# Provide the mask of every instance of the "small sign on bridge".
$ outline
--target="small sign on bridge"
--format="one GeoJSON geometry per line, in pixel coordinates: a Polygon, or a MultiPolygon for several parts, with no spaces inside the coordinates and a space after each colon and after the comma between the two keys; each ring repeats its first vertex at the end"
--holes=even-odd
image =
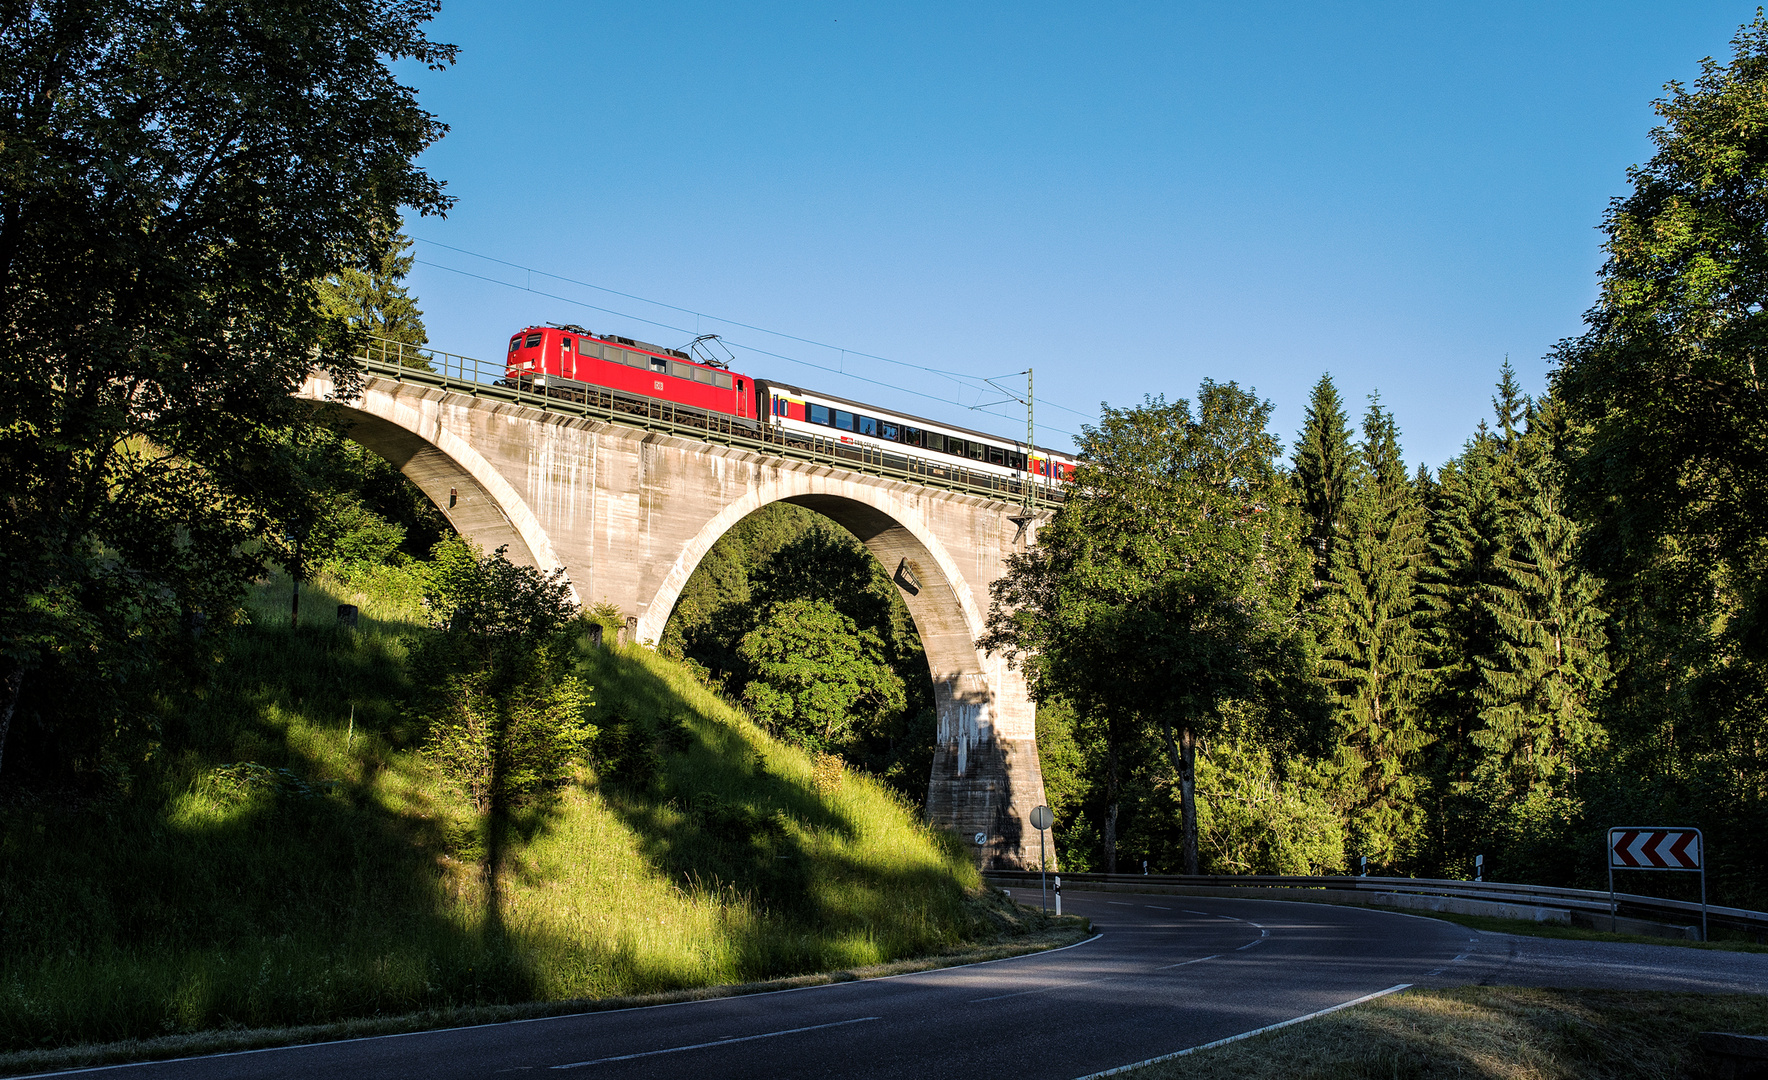
{"type": "Polygon", "coordinates": [[[1704,841],[1699,829],[1690,828],[1637,827],[1619,827],[1608,830],[1608,862],[1611,906],[1611,931],[1615,929],[1617,918],[1614,884],[1614,870],[1669,870],[1698,872],[1701,876],[1702,940],[1707,940],[1707,907],[1704,868],[1704,841]]]}

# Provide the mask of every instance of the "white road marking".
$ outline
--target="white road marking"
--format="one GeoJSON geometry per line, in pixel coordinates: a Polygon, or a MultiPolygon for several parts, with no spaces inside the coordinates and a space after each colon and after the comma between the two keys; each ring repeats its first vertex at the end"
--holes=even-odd
{"type": "Polygon", "coordinates": [[[975,1003],[999,1000],[1076,986],[1093,984],[1118,978],[1121,976],[1110,976],[1102,978],[1064,983],[1023,991],[976,999],[969,999],[969,1003],[975,1003]]]}
{"type": "Polygon", "coordinates": [[[1373,1000],[1407,988],[1412,984],[1401,984],[1302,1016],[1183,1050],[1083,1076],[1077,1080],[1096,1080],[1221,1046],[1294,1025],[1334,1012],[1373,1000]]]}
{"type": "Polygon", "coordinates": [[[1185,966],[1219,958],[1222,954],[1214,954],[1214,955],[1164,966],[1154,970],[1167,970],[1173,968],[1185,966]]]}
{"type": "Polygon", "coordinates": [[[1121,902],[1109,901],[1106,903],[1118,906],[1136,906],[1131,903],[1121,902]]]}
{"type": "Polygon", "coordinates": [[[572,1063],[551,1066],[552,1069],[570,1069],[592,1065],[728,1045],[738,1043],[882,1019],[882,1017],[871,1016],[740,1037],[726,1038],[690,1045],[623,1055],[611,1056],[572,1063]]]}
{"type": "Polygon", "coordinates": [[[1143,905],[1144,907],[1157,910],[1173,910],[1168,907],[1164,907],[1155,905],[1143,905]]]}

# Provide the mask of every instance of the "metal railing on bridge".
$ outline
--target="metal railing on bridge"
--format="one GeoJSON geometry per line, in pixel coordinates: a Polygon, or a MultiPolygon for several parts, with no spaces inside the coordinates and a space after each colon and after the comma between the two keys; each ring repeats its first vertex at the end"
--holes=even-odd
{"type": "Polygon", "coordinates": [[[1010,477],[983,472],[941,460],[900,454],[817,436],[807,438],[766,425],[663,400],[579,383],[541,379],[520,383],[508,379],[505,365],[381,338],[371,338],[361,359],[368,374],[657,432],[688,437],[741,449],[1008,502],[1023,502],[1028,492],[1032,506],[1049,510],[1065,499],[1058,482],[1032,476],[1010,477]]]}
{"type": "MultiPolygon", "coordinates": [[[[1608,891],[1463,880],[1355,876],[1201,875],[1070,873],[1061,874],[1066,885],[1105,884],[1122,887],[1172,888],[1179,887],[1327,890],[1428,895],[1506,902],[1581,911],[1602,917],[1611,913],[1608,891]]],[[[1615,893],[1616,913],[1626,916],[1698,922],[1703,906],[1695,902],[1615,893]]],[[[1768,912],[1709,905],[1707,909],[1712,924],[1746,931],[1759,938],[1768,934],[1768,912]]],[[[987,870],[984,877],[1017,885],[1039,882],[1038,871],[987,870]]]]}

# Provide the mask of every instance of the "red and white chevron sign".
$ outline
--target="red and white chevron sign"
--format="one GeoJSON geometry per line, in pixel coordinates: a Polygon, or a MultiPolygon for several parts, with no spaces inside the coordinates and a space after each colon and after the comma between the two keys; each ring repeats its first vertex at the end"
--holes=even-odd
{"type": "Polygon", "coordinates": [[[1685,870],[1698,870],[1702,868],[1701,836],[1699,830],[1658,828],[1616,828],[1609,831],[1609,863],[1612,868],[1685,870]]]}

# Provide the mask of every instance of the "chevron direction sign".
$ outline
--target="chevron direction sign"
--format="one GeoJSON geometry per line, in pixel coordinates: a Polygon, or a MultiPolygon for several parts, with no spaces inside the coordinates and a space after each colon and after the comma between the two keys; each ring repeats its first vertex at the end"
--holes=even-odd
{"type": "Polygon", "coordinates": [[[1702,866],[1701,835],[1696,829],[1644,828],[1616,828],[1609,831],[1609,860],[1613,869],[1701,870],[1702,866]]]}

